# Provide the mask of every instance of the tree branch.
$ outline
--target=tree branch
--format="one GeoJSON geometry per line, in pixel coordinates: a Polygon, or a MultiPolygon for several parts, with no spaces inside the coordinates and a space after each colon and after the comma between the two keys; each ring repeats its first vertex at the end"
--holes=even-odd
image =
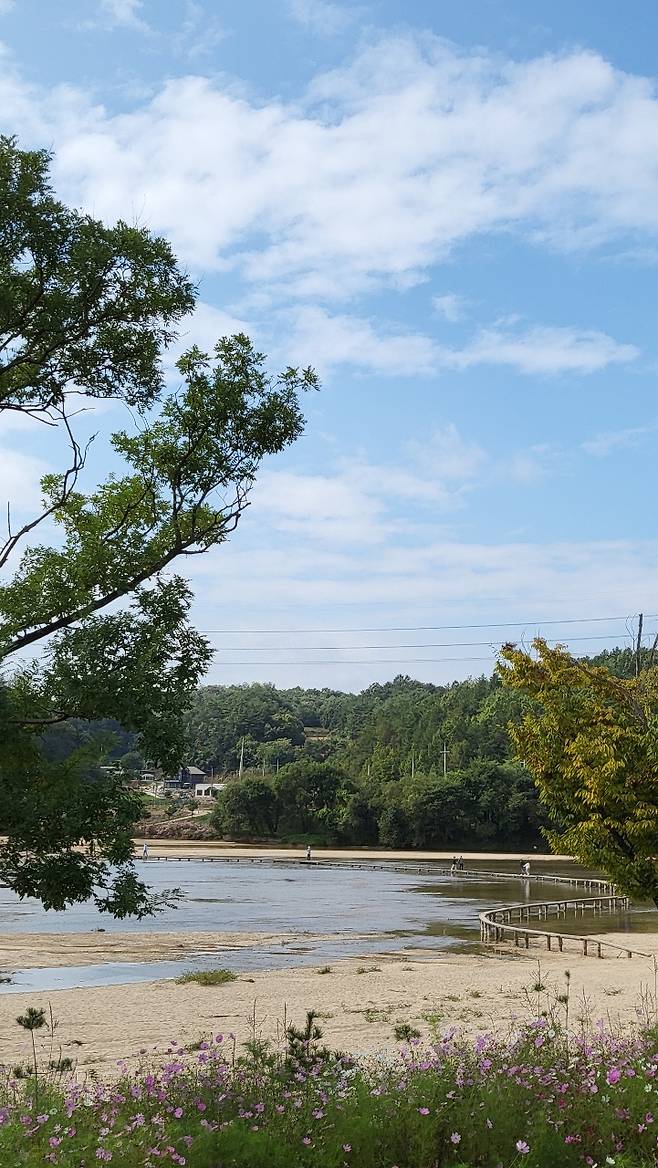
{"type": "Polygon", "coordinates": [[[65,472],[62,479],[62,487],[56,499],[37,517],[28,523],[24,524],[15,534],[11,533],[10,506],[8,502],[8,538],[0,549],[0,569],[4,566],[20,540],[32,531],[64,505],[74,489],[79,475],[85,465],[88,452],[94,436],[88,440],[83,450],[75,438],[64,406],[56,409],[67,432],[72,453],[72,464],[65,472]]]}
{"type": "MultiPolygon", "coordinates": [[[[192,555],[205,551],[206,547],[194,548],[194,544],[207,539],[214,533],[218,533],[219,521],[198,532],[193,528],[185,544],[177,539],[176,545],[158,560],[150,563],[130,579],[92,603],[86,605],[30,632],[16,638],[6,646],[2,653],[3,659],[49,636],[106,607],[123,596],[133,592],[138,586],[161,571],[180,555],[192,555]]],[[[235,509],[230,515],[221,518],[221,535],[228,534],[235,530],[242,512],[250,504],[243,498],[238,498],[235,509]]]]}

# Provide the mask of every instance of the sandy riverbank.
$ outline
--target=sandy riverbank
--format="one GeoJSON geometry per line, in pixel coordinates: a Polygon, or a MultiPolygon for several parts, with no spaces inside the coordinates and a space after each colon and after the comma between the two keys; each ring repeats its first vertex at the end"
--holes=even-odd
{"type": "MultiPolygon", "coordinates": [[[[144,842],[148,842],[150,856],[172,856],[183,855],[193,857],[283,859],[305,859],[305,846],[287,847],[234,844],[226,841],[172,840],[149,840],[145,837],[136,840],[135,855],[140,858],[144,842]]],[[[379,862],[440,862],[452,859],[455,850],[447,851],[397,850],[365,848],[313,848],[312,855],[313,860],[357,860],[379,862]]],[[[528,853],[465,852],[460,853],[465,861],[473,860],[479,863],[501,861],[518,861],[528,858],[528,853]]],[[[530,856],[531,861],[569,861],[572,857],[532,852],[530,856]]]]}
{"type": "Polygon", "coordinates": [[[26,933],[0,936],[0,971],[45,967],[63,967],[116,962],[143,962],[163,960],[174,960],[203,953],[217,953],[220,964],[222,953],[235,952],[248,947],[284,944],[292,948],[331,939],[327,934],[300,932],[295,933],[205,932],[164,932],[114,933],[102,932],[59,934],[26,933]]]}
{"type": "MultiPolygon", "coordinates": [[[[494,1030],[502,1034],[537,1013],[538,958],[541,963],[540,1007],[544,1008],[566,988],[565,970],[570,970],[571,1020],[604,1018],[623,1025],[636,1021],[638,1009],[654,991],[653,962],[642,959],[585,959],[574,953],[548,954],[540,949],[526,953],[454,954],[431,955],[414,952],[377,957],[368,956],[331,963],[330,972],[320,973],[321,966],[241,974],[234,983],[209,988],[164,981],[46,993],[0,995],[0,1045],[3,1062],[11,1064],[26,1058],[28,1039],[14,1021],[27,1006],[45,1006],[50,1002],[58,1024],[56,1046],[76,1061],[81,1072],[91,1068],[108,1075],[120,1057],[134,1063],[142,1050],[165,1049],[173,1038],[187,1046],[212,1033],[234,1033],[239,1045],[256,1032],[268,1038],[280,1038],[285,1018],[301,1022],[310,1007],[320,1012],[325,1041],[334,1048],[360,1053],[395,1049],[394,1026],[404,1022],[418,1029],[425,1038],[454,1024],[471,1033],[494,1030]]],[[[658,935],[644,935],[642,945],[658,954],[658,935]]]]}

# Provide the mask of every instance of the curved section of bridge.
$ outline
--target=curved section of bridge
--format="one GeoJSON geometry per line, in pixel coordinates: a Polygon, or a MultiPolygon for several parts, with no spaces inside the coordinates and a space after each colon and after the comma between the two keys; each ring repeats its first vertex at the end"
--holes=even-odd
{"type": "Polygon", "coordinates": [[[582,897],[557,901],[527,902],[496,908],[479,914],[481,940],[486,943],[499,943],[505,941],[513,941],[516,947],[530,948],[531,942],[543,943],[548,951],[555,949],[563,952],[565,945],[575,945],[582,950],[582,955],[601,958],[606,955],[631,958],[635,956],[650,958],[651,954],[590,936],[533,928],[528,924],[532,919],[545,920],[550,916],[565,918],[573,912],[574,917],[588,913],[601,913],[605,911],[623,911],[628,909],[630,904],[629,898],[613,892],[592,897],[582,897]]]}

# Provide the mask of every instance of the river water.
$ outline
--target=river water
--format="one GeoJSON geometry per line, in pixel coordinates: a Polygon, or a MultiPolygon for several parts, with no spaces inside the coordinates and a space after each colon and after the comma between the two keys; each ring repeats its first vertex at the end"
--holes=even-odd
{"type": "MultiPolygon", "coordinates": [[[[179,887],[183,895],[177,905],[143,921],[114,921],[87,904],[74,906],[63,912],[45,911],[36,900],[19,900],[8,889],[0,889],[0,929],[5,933],[32,933],[38,956],[39,934],[89,932],[102,928],[108,933],[207,932],[286,934],[293,939],[273,944],[243,947],[168,961],[114,962],[78,967],[40,968],[12,971],[12,982],[0,984],[0,993],[122,983],[174,976],[190,970],[223,966],[244,971],[322,962],[343,956],[423,949],[432,950],[479,945],[479,913],[494,906],[526,900],[563,899],[577,894],[566,882],[550,885],[519,880],[496,880],[486,876],[454,877],[425,873],[334,867],[211,862],[150,861],[138,865],[154,892],[179,887]],[[311,934],[331,934],[331,940],[314,940],[311,934]]],[[[626,927],[618,916],[608,921],[600,916],[590,921],[580,916],[573,924],[574,932],[626,927]]],[[[575,868],[554,862],[547,866],[554,873],[574,874],[575,868]]],[[[499,863],[495,869],[515,871],[517,866],[499,863]]],[[[561,931],[570,924],[561,920],[561,931]]]]}

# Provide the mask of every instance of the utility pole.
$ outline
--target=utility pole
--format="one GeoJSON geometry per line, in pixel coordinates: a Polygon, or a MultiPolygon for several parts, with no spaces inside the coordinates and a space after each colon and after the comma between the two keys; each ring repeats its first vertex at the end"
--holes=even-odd
{"type": "Polygon", "coordinates": [[[642,643],[643,621],[643,614],[640,612],[638,619],[638,629],[635,656],[635,676],[638,678],[641,670],[641,653],[642,643]]]}
{"type": "Polygon", "coordinates": [[[240,759],[239,766],[239,773],[238,777],[242,779],[244,767],[244,738],[242,738],[241,745],[240,759]]]}
{"type": "Polygon", "coordinates": [[[415,754],[412,748],[411,765],[411,777],[413,781],[415,774],[415,754]]]}
{"type": "Polygon", "coordinates": [[[447,746],[446,742],[444,740],[443,747],[441,752],[443,759],[443,776],[446,777],[447,775],[447,757],[448,753],[447,746]]]}

